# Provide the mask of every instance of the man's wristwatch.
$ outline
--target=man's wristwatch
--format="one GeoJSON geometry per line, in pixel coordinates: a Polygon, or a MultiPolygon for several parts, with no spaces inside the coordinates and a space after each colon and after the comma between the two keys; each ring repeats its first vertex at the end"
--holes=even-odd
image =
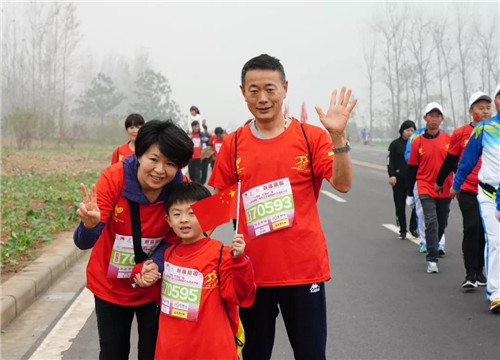
{"type": "Polygon", "coordinates": [[[347,152],[351,150],[350,144],[349,141],[347,141],[345,146],[343,147],[338,148],[332,147],[332,149],[334,153],[338,153],[347,152]]]}

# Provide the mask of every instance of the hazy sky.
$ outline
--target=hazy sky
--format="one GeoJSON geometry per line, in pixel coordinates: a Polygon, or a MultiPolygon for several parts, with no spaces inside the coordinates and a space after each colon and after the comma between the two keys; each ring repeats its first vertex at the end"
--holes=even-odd
{"type": "MultiPolygon", "coordinates": [[[[77,2],[82,37],[81,48],[101,55],[100,61],[110,55],[120,56],[124,55],[130,59],[141,49],[147,50],[155,68],[168,78],[173,91],[173,97],[187,114],[190,105],[197,105],[211,129],[219,125],[233,129],[251,116],[239,90],[241,66],[251,57],[264,53],[278,57],[283,62],[289,83],[288,100],[291,115],[299,117],[302,101],[306,102],[310,122],[319,123],[313,105],[319,105],[326,109],[329,103],[331,91],[344,85],[352,88],[359,100],[356,110],[359,116],[365,116],[368,106],[362,47],[363,38],[368,32],[368,23],[381,13],[385,3],[379,2],[176,2],[134,2],[115,1],[111,2],[77,2]]],[[[424,11],[434,14],[446,5],[430,2],[416,4],[424,11]]],[[[491,12],[491,8],[498,12],[498,1],[487,4],[475,4],[472,8],[491,12]]]]}

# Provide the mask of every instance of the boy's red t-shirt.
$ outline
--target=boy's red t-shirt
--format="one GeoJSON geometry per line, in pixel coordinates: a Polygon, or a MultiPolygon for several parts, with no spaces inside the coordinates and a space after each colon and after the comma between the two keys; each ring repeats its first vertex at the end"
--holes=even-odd
{"type": "MultiPolygon", "coordinates": [[[[471,134],[474,128],[471,124],[468,124],[463,126],[456,129],[451,136],[449,148],[448,153],[452,155],[459,156],[459,162],[462,157],[463,153],[468,142],[471,134]]],[[[461,190],[469,191],[477,194],[478,190],[477,189],[479,183],[478,174],[481,167],[481,157],[478,161],[471,173],[467,177],[461,187],[461,190]]]]}
{"type": "Polygon", "coordinates": [[[429,139],[422,135],[415,139],[411,145],[411,151],[408,165],[417,165],[418,167],[416,178],[417,182],[418,195],[428,195],[434,198],[450,198],[450,188],[452,184],[453,177],[450,173],[445,180],[443,186],[443,192],[438,194],[435,190],[435,185],[438,173],[441,166],[447,153],[450,141],[450,135],[441,131],[436,138],[429,139]]]}
{"type": "MultiPolygon", "coordinates": [[[[214,170],[209,181],[209,185],[222,190],[236,183],[235,168],[236,163],[241,184],[241,193],[260,185],[276,180],[288,177],[292,188],[295,211],[293,226],[258,236],[253,241],[249,238],[243,201],[240,206],[239,232],[243,234],[247,245],[245,251],[251,257],[255,272],[255,281],[258,286],[280,286],[306,284],[325,281],[331,279],[327,244],[321,225],[313,189],[311,169],[308,148],[298,120],[293,119],[289,127],[283,133],[272,139],[259,139],[253,135],[249,126],[238,129],[237,143],[237,157],[235,161],[235,131],[225,137],[215,163],[214,170]]],[[[332,175],[333,154],[331,139],[325,130],[309,124],[303,124],[312,154],[315,183],[317,196],[323,179],[329,180],[332,175]]]]}

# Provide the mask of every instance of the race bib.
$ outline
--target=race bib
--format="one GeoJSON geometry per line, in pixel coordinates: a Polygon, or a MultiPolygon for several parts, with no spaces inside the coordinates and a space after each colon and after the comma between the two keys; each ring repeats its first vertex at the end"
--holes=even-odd
{"type": "Polygon", "coordinates": [[[194,147],[200,147],[201,143],[201,142],[200,138],[194,138],[192,139],[194,147]]]}
{"type": "Polygon", "coordinates": [[[161,311],[166,315],[187,320],[197,322],[201,299],[203,280],[203,275],[199,270],[177,266],[165,261],[162,281],[161,296],[161,311]]]}
{"type": "MultiPolygon", "coordinates": [[[[135,256],[132,236],[127,236],[116,234],[115,239],[111,253],[108,270],[107,277],[115,279],[126,278],[130,278],[133,267],[136,265],[135,260],[135,256]]],[[[163,241],[164,237],[159,238],[142,238],[141,241],[143,251],[149,255],[155,250],[159,243],[163,241]]]]}
{"type": "Polygon", "coordinates": [[[294,208],[293,195],[290,183],[289,178],[284,178],[255,187],[247,191],[242,195],[247,223],[248,231],[251,240],[261,235],[293,226],[294,214],[294,208]]]}
{"type": "Polygon", "coordinates": [[[222,143],[215,143],[215,147],[216,153],[218,153],[222,145],[222,143]]]}

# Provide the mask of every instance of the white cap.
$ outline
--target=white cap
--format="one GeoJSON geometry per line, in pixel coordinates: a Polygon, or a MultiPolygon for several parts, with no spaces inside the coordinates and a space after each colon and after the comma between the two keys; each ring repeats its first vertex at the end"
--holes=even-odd
{"type": "Polygon", "coordinates": [[[487,101],[491,103],[492,100],[491,99],[487,94],[481,91],[479,91],[472,94],[469,100],[469,109],[477,102],[481,100],[483,100],[487,101]]]}
{"type": "Polygon", "coordinates": [[[444,117],[444,113],[442,107],[439,103],[435,102],[430,102],[425,108],[424,113],[424,117],[433,110],[438,110],[444,117]]]}
{"type": "Polygon", "coordinates": [[[494,93],[494,97],[495,97],[500,94],[500,84],[498,84],[496,88],[494,93]]]}

